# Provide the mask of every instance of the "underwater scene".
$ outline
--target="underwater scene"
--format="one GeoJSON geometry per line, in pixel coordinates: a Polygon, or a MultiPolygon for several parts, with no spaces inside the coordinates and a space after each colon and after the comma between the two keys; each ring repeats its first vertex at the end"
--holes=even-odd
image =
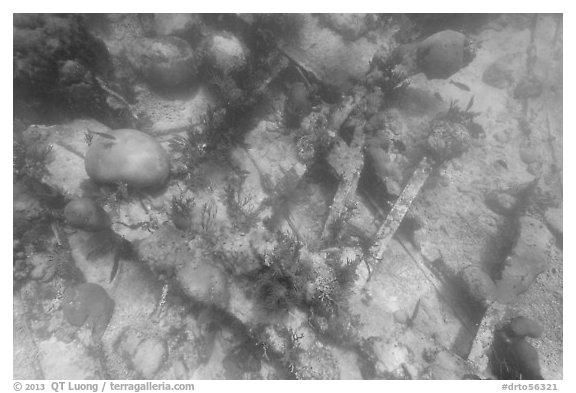
{"type": "Polygon", "coordinates": [[[563,14],[13,14],[13,378],[24,380],[107,380],[466,379],[516,380],[563,379],[563,14]]]}

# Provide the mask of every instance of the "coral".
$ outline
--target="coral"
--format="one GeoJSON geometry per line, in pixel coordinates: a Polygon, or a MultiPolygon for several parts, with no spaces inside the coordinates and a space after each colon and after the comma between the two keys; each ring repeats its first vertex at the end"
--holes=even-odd
{"type": "Polygon", "coordinates": [[[147,336],[146,332],[138,330],[132,327],[128,327],[117,337],[114,346],[117,353],[122,356],[133,369],[143,378],[152,379],[162,366],[168,355],[168,350],[166,342],[160,338],[152,336],[147,336]]]}
{"type": "Polygon", "coordinates": [[[65,319],[71,324],[75,326],[83,326],[86,322],[91,327],[93,340],[99,341],[104,333],[113,313],[114,307],[114,302],[108,295],[105,289],[98,284],[90,283],[84,283],[74,287],[70,287],[65,291],[62,304],[65,319]]]}
{"type": "Polygon", "coordinates": [[[200,57],[198,53],[194,52],[188,42],[180,38],[172,36],[163,36],[165,37],[147,38],[142,38],[136,41],[130,48],[127,54],[129,60],[133,67],[138,70],[147,81],[155,87],[164,88],[172,88],[181,87],[189,84],[197,74],[200,57]]]}
{"type": "Polygon", "coordinates": [[[285,104],[285,121],[287,126],[291,128],[299,128],[302,119],[312,111],[312,104],[310,100],[310,92],[306,84],[303,82],[298,81],[291,84],[288,90],[287,97],[285,104]]]}
{"type": "Polygon", "coordinates": [[[213,164],[214,161],[208,153],[206,149],[208,141],[205,129],[201,125],[205,127],[208,123],[207,117],[213,115],[212,109],[208,109],[208,114],[204,116],[200,125],[191,126],[186,129],[186,136],[177,136],[170,139],[169,143],[169,147],[171,154],[171,172],[174,177],[180,179],[189,187],[193,189],[203,189],[211,183],[205,166],[213,164]]]}
{"type": "Polygon", "coordinates": [[[528,337],[534,338],[538,338],[543,334],[543,329],[540,324],[536,321],[532,319],[525,317],[521,316],[515,318],[511,320],[508,326],[509,332],[517,337],[521,338],[528,337]]]}
{"type": "Polygon", "coordinates": [[[541,95],[543,90],[543,83],[537,77],[533,76],[529,76],[521,79],[515,87],[513,93],[514,98],[518,99],[522,99],[535,98],[541,95]]]}
{"type": "Polygon", "coordinates": [[[471,142],[471,138],[466,127],[461,124],[442,120],[432,122],[431,131],[426,141],[428,150],[431,155],[436,161],[441,162],[452,159],[459,156],[468,150],[471,142]]]}
{"type": "Polygon", "coordinates": [[[420,43],[417,50],[417,59],[419,66],[425,74],[428,79],[446,79],[455,73],[471,61],[470,55],[465,55],[465,50],[468,41],[465,35],[459,32],[448,30],[444,30],[429,37],[420,43]]]}
{"type": "Polygon", "coordinates": [[[53,158],[52,153],[52,146],[41,142],[42,136],[35,134],[29,139],[25,141],[22,135],[22,125],[15,120],[13,134],[13,175],[16,180],[25,176],[33,179],[40,180],[48,173],[47,166],[53,158]]]}
{"type": "Polygon", "coordinates": [[[165,342],[158,338],[149,338],[139,343],[137,348],[132,357],[132,362],[135,368],[143,377],[148,379],[153,378],[155,374],[162,365],[163,361],[167,355],[167,350],[165,342]]]}
{"type": "Polygon", "coordinates": [[[366,77],[365,83],[370,92],[377,88],[384,94],[385,104],[388,108],[401,97],[411,82],[402,66],[402,58],[399,51],[390,53],[380,51],[376,53],[371,61],[369,70],[366,77]]]}
{"type": "Polygon", "coordinates": [[[128,186],[141,189],[158,189],[165,185],[169,175],[169,160],[168,155],[159,143],[152,137],[140,131],[131,129],[120,129],[108,134],[100,135],[93,140],[86,154],[85,161],[86,172],[91,179],[98,183],[110,183],[125,182],[128,186]]]}
{"type": "Polygon", "coordinates": [[[107,213],[96,202],[89,198],[77,198],[68,203],[64,211],[64,215],[66,222],[74,227],[90,231],[97,231],[106,229],[111,226],[111,221],[107,213]]]}
{"type": "Polygon", "coordinates": [[[227,75],[241,70],[247,65],[248,51],[241,41],[235,35],[223,35],[217,34],[213,36],[208,48],[207,53],[208,59],[212,62],[212,66],[219,70],[222,74],[227,75]]]}
{"type": "Polygon", "coordinates": [[[315,164],[321,162],[327,157],[337,140],[336,133],[330,128],[328,119],[326,113],[318,113],[314,112],[301,125],[296,134],[296,146],[298,157],[309,169],[315,164]]]}
{"type": "Polygon", "coordinates": [[[245,195],[241,194],[241,187],[248,173],[242,173],[238,176],[229,176],[227,180],[227,185],[225,189],[224,194],[228,214],[236,228],[240,230],[241,232],[246,233],[254,226],[259,219],[258,216],[260,212],[259,208],[252,205],[253,196],[249,194],[245,195]]]}
{"type": "Polygon", "coordinates": [[[344,244],[346,239],[345,239],[348,234],[345,229],[349,221],[353,218],[356,211],[358,207],[356,202],[352,201],[346,201],[344,205],[344,209],[340,213],[340,214],[330,225],[328,229],[329,237],[331,243],[338,244],[344,244]]]}
{"type": "Polygon", "coordinates": [[[494,333],[494,338],[491,349],[490,358],[492,369],[498,379],[520,379],[539,380],[543,379],[540,368],[538,351],[523,338],[516,337],[507,335],[506,330],[500,329],[494,333]]]}
{"type": "Polygon", "coordinates": [[[176,269],[186,261],[193,258],[193,256],[184,238],[184,234],[176,229],[172,225],[166,224],[155,231],[152,235],[141,242],[137,246],[137,251],[139,259],[150,267],[155,274],[166,277],[174,275],[176,269]]]}
{"type": "Polygon", "coordinates": [[[196,302],[203,304],[214,305],[225,308],[229,300],[228,283],[226,275],[219,269],[210,263],[211,261],[205,259],[194,262],[186,262],[183,267],[179,268],[176,276],[184,292],[188,296],[196,302]]]}
{"type": "Polygon", "coordinates": [[[300,258],[301,243],[283,234],[278,234],[278,244],[272,253],[266,256],[263,267],[258,271],[252,274],[252,278],[255,282],[257,299],[266,312],[276,313],[288,311],[292,307],[302,305],[305,292],[306,285],[313,280],[313,274],[312,267],[308,261],[300,258]]]}
{"type": "Polygon", "coordinates": [[[192,210],[195,205],[194,197],[185,197],[183,193],[179,197],[174,196],[171,201],[171,206],[170,215],[173,222],[176,227],[181,230],[187,230],[191,228],[192,222],[192,210]]]}
{"type": "Polygon", "coordinates": [[[471,109],[474,103],[474,97],[472,97],[464,110],[459,107],[456,101],[452,100],[447,111],[436,116],[435,120],[442,121],[446,121],[460,124],[466,127],[471,135],[472,137],[486,136],[481,126],[474,121],[475,117],[480,113],[471,111],[471,109]]]}
{"type": "Polygon", "coordinates": [[[210,244],[215,245],[217,238],[216,224],[215,220],[218,210],[217,205],[211,201],[203,204],[200,224],[201,234],[204,240],[210,244]]]}

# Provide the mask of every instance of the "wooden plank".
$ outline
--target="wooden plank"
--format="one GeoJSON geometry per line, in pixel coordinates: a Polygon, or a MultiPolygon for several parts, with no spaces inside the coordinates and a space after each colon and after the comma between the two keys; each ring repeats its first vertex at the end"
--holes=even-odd
{"type": "Polygon", "coordinates": [[[352,142],[349,147],[341,138],[331,151],[327,161],[336,172],[341,179],[338,189],[333,199],[328,216],[325,222],[321,237],[321,241],[325,246],[332,236],[332,231],[335,223],[345,211],[348,202],[355,200],[358,183],[364,163],[364,156],[363,152],[365,137],[363,122],[357,122],[354,131],[352,142]]]}
{"type": "Polygon", "coordinates": [[[389,242],[395,234],[403,219],[420,190],[430,174],[432,167],[429,159],[426,157],[421,160],[401,194],[397,199],[394,205],[376,234],[376,238],[375,243],[371,249],[371,254],[372,264],[376,264],[380,262],[387,247],[389,242]]]}

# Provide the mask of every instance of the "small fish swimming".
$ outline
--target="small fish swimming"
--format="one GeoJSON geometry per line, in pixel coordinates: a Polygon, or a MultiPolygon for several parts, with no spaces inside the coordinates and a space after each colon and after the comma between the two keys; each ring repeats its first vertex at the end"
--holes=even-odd
{"type": "Polygon", "coordinates": [[[114,261],[110,276],[109,282],[111,283],[114,279],[118,271],[120,259],[120,254],[119,250],[115,250],[114,253],[114,261]]]}
{"type": "Polygon", "coordinates": [[[462,90],[470,92],[471,91],[470,87],[463,83],[452,81],[454,80],[450,80],[450,84],[451,84],[462,90]]]}
{"type": "Polygon", "coordinates": [[[474,103],[474,96],[472,96],[465,110],[465,112],[468,112],[472,107],[474,103]]]}
{"type": "Polygon", "coordinates": [[[95,135],[96,135],[109,139],[114,140],[118,139],[116,137],[110,134],[99,132],[94,131],[89,128],[87,128],[87,130],[90,134],[95,135]]]}

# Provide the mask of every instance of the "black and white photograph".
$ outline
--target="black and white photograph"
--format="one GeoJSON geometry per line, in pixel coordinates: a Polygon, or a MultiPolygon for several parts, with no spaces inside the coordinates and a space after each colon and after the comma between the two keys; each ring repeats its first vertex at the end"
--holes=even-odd
{"type": "Polygon", "coordinates": [[[107,381],[106,390],[131,390],[119,380],[144,384],[139,390],[203,390],[194,381],[255,380],[459,380],[495,381],[532,383],[536,390],[554,390],[563,379],[563,13],[244,13],[223,11],[217,13],[13,13],[13,172],[13,279],[12,378],[25,390],[77,391],[90,389],[89,381],[107,381]],[[44,381],[71,381],[55,390],[44,381]]]}

